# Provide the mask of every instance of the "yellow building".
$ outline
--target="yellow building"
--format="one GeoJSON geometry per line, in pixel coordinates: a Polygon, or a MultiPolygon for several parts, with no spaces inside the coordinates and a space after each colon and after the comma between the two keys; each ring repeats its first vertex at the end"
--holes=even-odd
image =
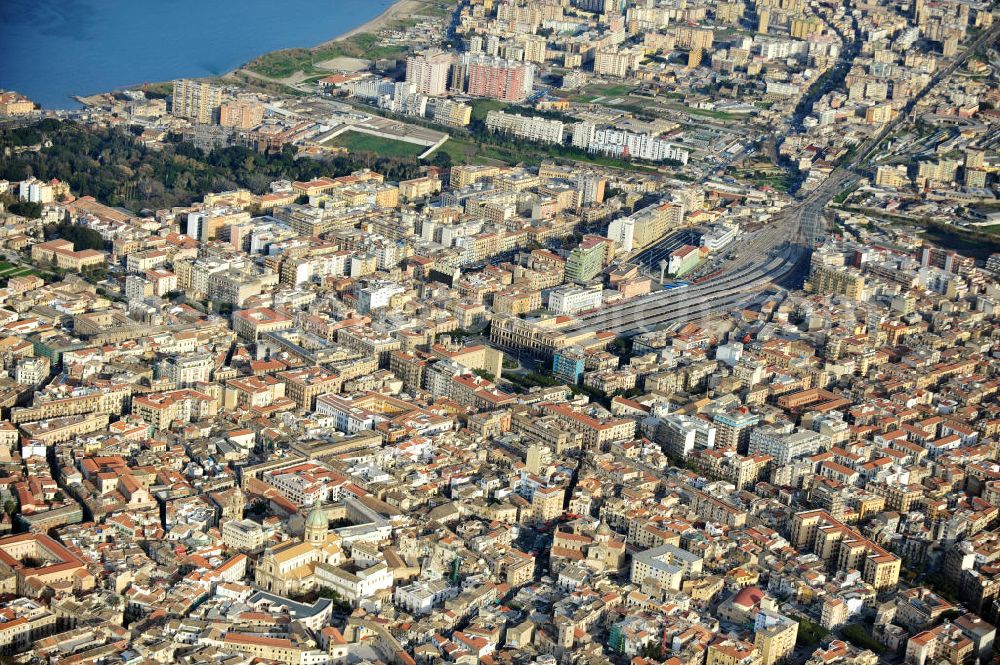
{"type": "Polygon", "coordinates": [[[793,620],[766,610],[761,610],[756,619],[756,625],[761,627],[755,629],[755,645],[761,656],[761,665],[773,665],[784,661],[790,657],[794,651],[798,627],[798,623],[793,620]],[[769,623],[773,618],[774,624],[769,623]]]}
{"type": "Polygon", "coordinates": [[[222,88],[203,81],[184,79],[174,80],[171,110],[172,114],[178,117],[187,118],[201,124],[210,124],[216,121],[222,102],[222,88]]]}
{"type": "Polygon", "coordinates": [[[871,106],[866,109],[866,122],[869,124],[881,124],[889,122],[893,119],[894,113],[891,104],[879,104],[871,106]]]}
{"type": "Polygon", "coordinates": [[[323,394],[340,392],[342,379],[337,373],[319,366],[315,366],[280,372],[277,377],[285,382],[285,395],[296,402],[299,407],[308,410],[314,409],[317,397],[323,394]]]}
{"type": "Polygon", "coordinates": [[[767,34],[769,25],[770,13],[767,9],[759,11],[758,15],[757,32],[761,34],[767,34]]]}
{"type": "Polygon", "coordinates": [[[762,665],[760,653],[754,645],[748,642],[740,640],[719,638],[708,646],[705,665],[762,665]]]}
{"type": "Polygon", "coordinates": [[[858,300],[862,297],[865,286],[864,276],[858,271],[845,267],[822,266],[815,269],[805,286],[805,290],[822,295],[843,295],[854,300],[858,300]]]}
{"type": "Polygon", "coordinates": [[[450,176],[450,186],[455,189],[460,189],[480,181],[496,177],[500,172],[500,168],[492,166],[467,165],[451,167],[450,176]]]}
{"type": "Polygon", "coordinates": [[[48,400],[29,407],[12,409],[10,419],[12,423],[17,424],[51,418],[89,413],[93,412],[114,415],[121,415],[127,406],[132,393],[132,386],[115,385],[102,390],[98,390],[79,396],[48,400]]]}
{"type": "Polygon", "coordinates": [[[255,660],[271,661],[295,665],[302,663],[303,650],[289,639],[282,637],[273,637],[251,633],[241,633],[230,630],[219,642],[219,646],[228,651],[234,651],[242,653],[255,660]]]}
{"type": "Polygon", "coordinates": [[[439,193],[442,187],[441,179],[435,177],[425,176],[423,177],[402,181],[399,184],[399,196],[405,200],[412,200],[419,199],[439,193]]]}
{"type": "Polygon", "coordinates": [[[220,105],[220,126],[229,127],[239,129],[252,129],[263,122],[264,110],[263,104],[257,102],[231,101],[220,105]]]}
{"type": "Polygon", "coordinates": [[[635,435],[636,421],[632,419],[619,418],[599,419],[577,411],[565,404],[546,403],[541,406],[545,412],[555,416],[561,424],[573,431],[580,432],[583,436],[583,444],[590,448],[603,448],[611,442],[631,440],[635,435]]]}
{"type": "Polygon", "coordinates": [[[293,327],[292,319],[272,309],[261,307],[237,311],[233,316],[233,328],[238,337],[243,341],[256,342],[262,333],[284,330],[293,327]]]}
{"type": "Polygon", "coordinates": [[[472,109],[471,105],[447,99],[437,99],[434,104],[434,120],[440,123],[455,126],[463,127],[469,125],[471,121],[471,115],[472,109]]]}
{"type": "Polygon", "coordinates": [[[907,175],[907,170],[905,165],[898,165],[894,166],[886,165],[881,165],[877,167],[875,185],[880,186],[898,188],[907,186],[909,183],[909,179],[907,175]]]}
{"type": "Polygon", "coordinates": [[[820,625],[826,629],[831,630],[846,623],[850,616],[849,608],[846,602],[840,598],[835,596],[828,596],[824,599],[822,607],[820,625]]]}
{"type": "Polygon", "coordinates": [[[5,654],[19,653],[28,650],[34,642],[57,632],[57,616],[39,602],[26,598],[19,598],[5,603],[5,615],[4,622],[0,622],[0,653],[5,654]]]}
{"type": "Polygon", "coordinates": [[[134,398],[132,402],[132,413],[138,416],[152,427],[163,430],[168,429],[175,422],[187,423],[214,417],[218,410],[218,400],[209,395],[193,390],[184,389],[157,393],[151,393],[134,398]]]}
{"type": "Polygon", "coordinates": [[[511,288],[494,294],[492,308],[495,313],[517,316],[542,308],[541,291],[516,288],[511,288]]]}
{"type": "Polygon", "coordinates": [[[431,346],[429,350],[431,356],[455,361],[472,370],[483,370],[497,378],[501,377],[502,369],[503,353],[487,345],[479,344],[466,346],[453,342],[451,343],[438,343],[431,346]]]}
{"type": "Polygon", "coordinates": [[[4,584],[4,592],[25,596],[35,596],[50,585],[63,585],[76,591],[91,591],[95,586],[95,579],[82,560],[57,541],[44,534],[27,533],[7,537],[0,539],[0,563],[5,564],[6,569],[13,572],[15,579],[15,589],[9,589],[9,584],[4,584]]]}
{"type": "Polygon", "coordinates": [[[745,9],[745,4],[741,2],[720,2],[715,5],[716,19],[720,22],[734,25],[738,25],[743,16],[745,9]]]}
{"type": "Polygon", "coordinates": [[[807,18],[793,18],[790,23],[790,31],[793,38],[807,40],[810,36],[819,34],[822,32],[824,25],[822,20],[815,16],[811,16],[807,18]]]}
{"type": "Polygon", "coordinates": [[[683,591],[688,594],[693,602],[703,605],[712,601],[724,588],[724,581],[722,577],[714,576],[708,576],[695,579],[685,580],[682,587],[683,591]]]}
{"type": "Polygon", "coordinates": [[[533,517],[536,521],[543,522],[554,519],[560,515],[563,511],[563,507],[565,492],[564,487],[543,487],[535,490],[532,495],[531,504],[533,517]]]}
{"type": "Polygon", "coordinates": [[[34,103],[29,99],[15,92],[2,92],[0,95],[0,115],[25,115],[31,113],[34,109],[34,103]]]}
{"type": "Polygon", "coordinates": [[[898,582],[901,560],[875,543],[868,540],[823,510],[813,510],[798,513],[793,517],[791,529],[791,544],[799,550],[810,550],[835,570],[844,571],[853,569],[862,571],[862,579],[879,591],[894,588],[898,582]]]}
{"type": "Polygon", "coordinates": [[[74,251],[74,243],[61,239],[55,239],[32,246],[31,255],[33,260],[51,263],[60,268],[79,271],[106,264],[106,252],[90,249],[74,251]]]}

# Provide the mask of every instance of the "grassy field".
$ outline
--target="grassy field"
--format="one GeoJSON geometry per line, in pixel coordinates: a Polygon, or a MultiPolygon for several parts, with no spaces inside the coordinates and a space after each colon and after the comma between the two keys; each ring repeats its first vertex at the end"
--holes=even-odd
{"type": "Polygon", "coordinates": [[[626,84],[595,84],[584,87],[584,92],[592,95],[599,96],[618,97],[627,95],[636,87],[626,84]]]}
{"type": "Polygon", "coordinates": [[[733,120],[741,117],[740,115],[726,112],[709,109],[701,109],[686,107],[682,110],[691,115],[707,117],[722,120],[733,120]]]}
{"type": "Polygon", "coordinates": [[[33,274],[44,278],[44,276],[37,271],[29,267],[15,265],[5,261],[0,261],[0,283],[5,285],[10,278],[33,274]]]}
{"type": "Polygon", "coordinates": [[[301,48],[287,49],[266,54],[255,59],[247,65],[248,69],[264,76],[277,79],[289,77],[300,71],[309,74],[324,73],[315,67],[315,63],[338,57],[362,58],[371,60],[399,58],[405,55],[409,50],[404,47],[378,47],[379,40],[378,36],[370,33],[362,33],[337,42],[313,49],[301,48]]]}
{"type": "Polygon", "coordinates": [[[415,144],[352,131],[348,131],[329,140],[327,144],[343,147],[352,153],[368,152],[387,157],[415,157],[423,153],[428,147],[415,144]]]}
{"type": "Polygon", "coordinates": [[[752,182],[759,187],[766,185],[771,187],[776,190],[783,192],[788,192],[791,187],[794,183],[795,179],[789,175],[777,175],[762,177],[755,177],[751,178],[752,182]]]}
{"type": "Polygon", "coordinates": [[[37,274],[33,269],[22,266],[18,266],[5,261],[0,261],[0,278],[7,278],[26,275],[29,274],[37,274]]]}
{"type": "Polygon", "coordinates": [[[512,163],[503,159],[498,159],[488,155],[491,151],[479,148],[473,140],[457,136],[453,136],[438,150],[450,156],[453,164],[464,164],[468,163],[500,166],[512,163]]]}
{"type": "MultiPolygon", "coordinates": [[[[526,141],[496,141],[486,132],[479,138],[474,132],[468,133],[431,122],[420,122],[419,124],[438,130],[449,132],[452,137],[436,151],[448,154],[455,165],[467,163],[495,165],[515,165],[520,163],[536,165],[546,160],[573,161],[647,173],[659,172],[654,165],[637,163],[601,155],[592,155],[579,151],[557,150],[555,146],[547,146],[526,141]]],[[[344,144],[346,140],[356,140],[346,138],[349,132],[328,141],[328,144],[344,147],[350,150],[373,151],[370,143],[361,146],[344,144]]],[[[500,102],[485,100],[475,101],[483,117],[500,102]]],[[[356,102],[355,107],[370,112],[372,108],[356,102]]],[[[376,112],[380,115],[394,118],[393,114],[376,112]]],[[[395,156],[383,151],[379,154],[395,156]]],[[[403,122],[410,119],[399,117],[403,122]]],[[[677,172],[674,177],[682,177],[677,172]]]]}
{"type": "Polygon", "coordinates": [[[505,110],[510,104],[499,100],[481,99],[472,102],[472,110],[471,117],[473,121],[485,121],[488,112],[495,110],[505,110]]]}
{"type": "MultiPolygon", "coordinates": [[[[658,113],[662,111],[660,108],[648,103],[633,103],[624,103],[606,104],[610,108],[635,115],[639,117],[655,118],[658,113]]],[[[627,99],[635,99],[631,97],[627,99]]]]}
{"type": "Polygon", "coordinates": [[[570,102],[579,103],[589,103],[598,98],[596,95],[586,94],[580,94],[575,92],[564,90],[555,90],[551,92],[554,96],[569,100],[570,102]]]}

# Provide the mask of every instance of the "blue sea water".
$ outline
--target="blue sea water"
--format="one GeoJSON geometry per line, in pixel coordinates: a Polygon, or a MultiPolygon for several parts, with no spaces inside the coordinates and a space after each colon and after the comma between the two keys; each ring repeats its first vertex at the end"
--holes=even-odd
{"type": "Polygon", "coordinates": [[[47,108],[78,108],[71,96],[91,94],[161,80],[222,74],[263,53],[283,48],[311,46],[333,38],[372,19],[392,4],[392,0],[0,0],[0,89],[15,89],[47,108]]]}

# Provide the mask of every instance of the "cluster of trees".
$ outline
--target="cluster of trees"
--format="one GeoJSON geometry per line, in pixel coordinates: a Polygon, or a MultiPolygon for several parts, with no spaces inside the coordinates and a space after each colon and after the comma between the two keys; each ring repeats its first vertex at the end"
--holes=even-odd
{"type": "Polygon", "coordinates": [[[858,623],[852,623],[841,628],[840,632],[844,639],[859,648],[871,650],[880,655],[886,651],[886,647],[875,639],[864,626],[858,623]]]}
{"type": "Polygon", "coordinates": [[[103,250],[105,246],[104,240],[100,233],[90,228],[74,224],[66,220],[56,224],[47,224],[44,228],[45,240],[62,239],[73,242],[75,251],[87,249],[103,250]]]}
{"type": "Polygon", "coordinates": [[[55,178],[68,183],[72,191],[91,196],[108,205],[125,207],[136,211],[187,205],[208,193],[241,187],[263,194],[271,181],[278,179],[307,180],[324,175],[333,176],[345,175],[361,168],[372,168],[394,180],[418,177],[420,164],[415,158],[383,157],[369,154],[340,156],[321,160],[296,157],[296,150],[290,145],[278,154],[262,154],[245,147],[225,147],[206,152],[176,137],[162,149],[152,150],[141,144],[128,132],[117,129],[87,128],[72,122],[46,120],[31,127],[0,131],[0,178],[16,182],[33,176],[45,180],[55,178]],[[6,150],[5,147],[40,146],[38,150],[6,150]]]}
{"type": "Polygon", "coordinates": [[[536,164],[547,159],[568,159],[616,168],[632,169],[638,166],[652,171],[657,167],[667,166],[676,168],[682,166],[680,162],[673,160],[665,160],[655,163],[635,158],[629,160],[595,153],[567,144],[536,144],[512,135],[488,132],[484,126],[477,128],[470,124],[471,133],[482,153],[490,154],[489,147],[506,150],[523,162],[536,164]]]}
{"type": "Polygon", "coordinates": [[[5,195],[2,199],[6,210],[12,213],[31,219],[37,219],[41,217],[42,211],[42,204],[36,202],[22,201],[12,196],[5,195]]]}
{"type": "Polygon", "coordinates": [[[803,617],[797,617],[797,621],[799,625],[797,633],[796,642],[799,646],[812,646],[819,643],[829,635],[830,631],[820,625],[813,622],[803,617]]]}

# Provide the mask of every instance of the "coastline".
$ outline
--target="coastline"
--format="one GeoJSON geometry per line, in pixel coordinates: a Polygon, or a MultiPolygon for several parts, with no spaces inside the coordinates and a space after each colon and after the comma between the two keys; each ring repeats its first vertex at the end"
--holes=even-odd
{"type": "MultiPolygon", "coordinates": [[[[241,73],[250,77],[277,83],[287,83],[284,79],[271,78],[250,70],[247,66],[255,60],[269,55],[297,49],[303,49],[311,51],[327,47],[359,35],[368,33],[377,34],[393,22],[419,12],[429,4],[426,0],[396,0],[378,15],[327,40],[308,46],[290,47],[259,53],[249,60],[221,74],[195,77],[185,77],[197,80],[231,80],[241,73]]],[[[94,99],[112,92],[127,89],[123,87],[87,95],[74,95],[69,97],[86,109],[94,99]]],[[[170,83],[175,79],[148,82],[147,86],[157,86],[170,83]]],[[[141,89],[146,86],[140,86],[135,89],[141,89]]]]}
{"type": "Polygon", "coordinates": [[[250,69],[248,65],[258,59],[298,48],[314,51],[329,47],[363,34],[371,34],[376,35],[381,31],[389,27],[391,23],[417,13],[428,5],[428,0],[396,0],[379,14],[360,25],[354,27],[332,38],[307,47],[294,47],[261,53],[245,63],[224,74],[221,78],[230,78],[239,73],[255,78],[285,84],[297,82],[300,72],[287,77],[277,78],[263,75],[250,69]]]}
{"type": "Polygon", "coordinates": [[[356,35],[371,32],[377,32],[387,27],[390,22],[411,14],[416,10],[425,6],[426,2],[419,0],[396,0],[381,13],[363,24],[347,31],[329,40],[325,41],[308,48],[315,49],[325,47],[350,38],[356,35]]]}

